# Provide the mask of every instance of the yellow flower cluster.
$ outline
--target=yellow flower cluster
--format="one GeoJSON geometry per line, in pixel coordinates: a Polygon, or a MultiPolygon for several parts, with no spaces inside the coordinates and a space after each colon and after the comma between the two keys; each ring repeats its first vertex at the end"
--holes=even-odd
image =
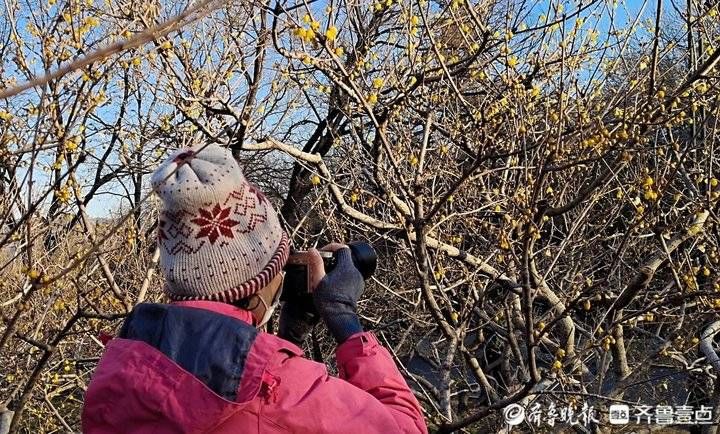
{"type": "Polygon", "coordinates": [[[693,291],[698,289],[697,281],[696,280],[694,274],[696,274],[695,270],[691,270],[691,272],[687,273],[682,276],[683,281],[686,287],[689,291],[693,291]]]}
{"type": "Polygon", "coordinates": [[[653,188],[654,182],[653,178],[649,175],[648,175],[643,179],[642,186],[645,191],[644,198],[649,201],[655,201],[658,196],[657,192],[653,188]]]}
{"type": "Polygon", "coordinates": [[[65,158],[63,154],[61,153],[60,153],[57,158],[55,162],[51,165],[51,169],[56,170],[60,170],[64,161],[65,158]]]}
{"type": "Polygon", "coordinates": [[[502,232],[504,233],[501,233],[499,243],[499,247],[504,250],[510,250],[511,247],[506,233],[502,232]]]}
{"type": "MultiPolygon", "coordinates": [[[[77,29],[78,34],[81,36],[87,34],[91,30],[96,27],[100,25],[100,22],[98,18],[90,16],[83,19],[82,23],[77,29]]],[[[66,19],[66,22],[71,22],[66,19]]]]}
{"type": "Polygon", "coordinates": [[[601,342],[602,347],[605,351],[609,351],[610,350],[610,346],[615,344],[616,343],[615,338],[609,335],[603,338],[601,342]]]}
{"type": "Polygon", "coordinates": [[[89,101],[90,105],[94,106],[103,104],[106,100],[107,99],[104,90],[100,90],[97,95],[91,96],[89,101]]]}
{"type": "Polygon", "coordinates": [[[40,276],[41,273],[36,269],[27,269],[29,270],[25,270],[24,272],[30,280],[37,280],[40,276]]]}
{"type": "Polygon", "coordinates": [[[56,190],[56,194],[57,198],[60,203],[66,204],[70,201],[71,193],[70,195],[70,190],[67,185],[66,185],[56,190]]]}
{"type": "Polygon", "coordinates": [[[77,136],[75,136],[68,139],[64,142],[64,150],[71,153],[77,151],[80,140],[77,136]]]}
{"type": "Polygon", "coordinates": [[[325,35],[328,41],[334,41],[338,35],[338,31],[337,27],[333,26],[330,26],[327,31],[325,35]]]}
{"type": "MultiPolygon", "coordinates": [[[[309,28],[301,27],[295,28],[294,35],[303,41],[308,43],[316,41],[316,33],[320,27],[320,22],[312,19],[307,13],[303,18],[303,22],[309,25],[309,28]]],[[[325,34],[326,38],[330,41],[335,40],[339,32],[339,31],[334,25],[328,28],[325,34]]]]}
{"type": "Polygon", "coordinates": [[[387,0],[383,1],[378,1],[374,3],[373,3],[372,7],[374,11],[378,12],[382,10],[385,7],[390,8],[393,4],[393,0],[387,0]]]}
{"type": "Polygon", "coordinates": [[[303,41],[308,43],[314,41],[316,36],[314,31],[311,28],[297,27],[294,32],[295,36],[302,40],[303,41]]]}

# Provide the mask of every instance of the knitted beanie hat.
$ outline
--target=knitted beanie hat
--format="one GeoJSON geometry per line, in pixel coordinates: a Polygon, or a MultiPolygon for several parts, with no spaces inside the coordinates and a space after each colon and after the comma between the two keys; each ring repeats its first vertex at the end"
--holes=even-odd
{"type": "Polygon", "coordinates": [[[239,300],[255,293],[267,285],[284,267],[289,251],[288,237],[280,225],[278,217],[267,198],[246,180],[237,162],[226,148],[214,145],[182,149],[176,152],[153,173],[151,182],[162,202],[159,219],[158,240],[160,251],[160,267],[166,280],[165,291],[172,300],[205,300],[231,302],[239,300]]]}

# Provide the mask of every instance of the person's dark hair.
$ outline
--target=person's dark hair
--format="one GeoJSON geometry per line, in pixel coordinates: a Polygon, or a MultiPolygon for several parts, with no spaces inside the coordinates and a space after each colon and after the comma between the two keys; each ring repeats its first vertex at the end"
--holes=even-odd
{"type": "Polygon", "coordinates": [[[231,303],[230,304],[236,307],[246,310],[251,310],[257,307],[259,300],[255,300],[257,301],[251,305],[251,297],[252,299],[254,294],[252,295],[244,298],[233,302],[231,303]]]}

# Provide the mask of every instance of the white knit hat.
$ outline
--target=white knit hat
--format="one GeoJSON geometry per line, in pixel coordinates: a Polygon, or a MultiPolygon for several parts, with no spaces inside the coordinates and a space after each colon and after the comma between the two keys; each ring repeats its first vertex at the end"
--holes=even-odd
{"type": "Polygon", "coordinates": [[[182,149],[176,152],[153,173],[151,182],[162,202],[158,231],[158,241],[160,248],[160,267],[166,280],[165,291],[172,300],[206,300],[232,302],[254,294],[269,283],[285,265],[289,251],[288,239],[271,204],[263,194],[246,180],[238,164],[228,149],[214,145],[182,149]]]}

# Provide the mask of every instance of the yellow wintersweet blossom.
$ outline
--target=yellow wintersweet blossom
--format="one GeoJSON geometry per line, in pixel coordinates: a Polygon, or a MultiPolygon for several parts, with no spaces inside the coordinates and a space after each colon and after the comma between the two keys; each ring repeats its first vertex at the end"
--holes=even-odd
{"type": "Polygon", "coordinates": [[[57,192],[56,193],[58,201],[64,204],[68,203],[70,199],[70,191],[67,185],[55,191],[57,192]]]}
{"type": "Polygon", "coordinates": [[[511,247],[508,239],[506,235],[507,234],[502,233],[500,237],[499,243],[499,247],[504,250],[510,250],[511,247]]]}
{"type": "Polygon", "coordinates": [[[197,78],[195,78],[192,82],[191,87],[193,91],[193,92],[198,93],[202,90],[202,85],[203,83],[201,79],[197,78]]]}
{"type": "Polygon", "coordinates": [[[599,32],[596,30],[592,30],[588,32],[589,39],[592,44],[596,43],[599,36],[599,32]]]}
{"type": "Polygon", "coordinates": [[[84,19],[83,22],[86,26],[91,27],[95,27],[99,25],[101,23],[100,22],[96,17],[92,17],[92,16],[84,19]]]}
{"type": "Polygon", "coordinates": [[[330,26],[326,32],[326,38],[330,41],[332,41],[336,39],[338,32],[338,30],[336,26],[330,26]]]}
{"type": "Polygon", "coordinates": [[[480,70],[473,70],[471,73],[471,78],[473,78],[477,80],[484,80],[486,77],[486,75],[484,71],[480,70]]]}
{"type": "Polygon", "coordinates": [[[64,145],[64,149],[68,152],[75,152],[78,148],[79,140],[80,139],[76,137],[72,137],[65,141],[64,145]]]}
{"type": "Polygon", "coordinates": [[[517,57],[518,56],[513,56],[509,57],[507,62],[509,67],[512,68],[516,67],[518,65],[519,61],[517,57]]]}
{"type": "Polygon", "coordinates": [[[344,55],[344,48],[341,46],[337,47],[336,47],[334,51],[336,56],[340,57],[344,55]]]}
{"type": "Polygon", "coordinates": [[[321,182],[321,180],[319,176],[317,175],[313,175],[310,180],[312,185],[319,185],[321,182]]]}
{"type": "Polygon", "coordinates": [[[376,93],[372,93],[374,94],[369,95],[368,100],[367,98],[368,103],[372,104],[376,104],[378,101],[378,97],[376,93]]]}
{"type": "Polygon", "coordinates": [[[375,78],[372,83],[374,88],[377,89],[383,88],[382,87],[385,81],[381,78],[375,78]]]}
{"type": "Polygon", "coordinates": [[[307,28],[298,28],[295,32],[296,36],[297,36],[301,39],[306,42],[310,42],[314,40],[316,35],[315,36],[315,32],[311,29],[307,28]]]}
{"type": "Polygon", "coordinates": [[[39,31],[35,25],[31,23],[28,23],[26,27],[27,31],[33,36],[37,37],[39,35],[39,31]]]}

